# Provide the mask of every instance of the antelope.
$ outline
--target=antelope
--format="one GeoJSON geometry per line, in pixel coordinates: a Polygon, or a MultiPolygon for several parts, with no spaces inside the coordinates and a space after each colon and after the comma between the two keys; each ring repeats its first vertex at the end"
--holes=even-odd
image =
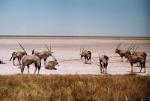
{"type": "Polygon", "coordinates": [[[144,68],[144,74],[146,72],[145,65],[146,60],[145,59],[144,57],[133,54],[132,54],[128,56],[128,59],[131,65],[131,72],[133,72],[133,64],[138,63],[140,63],[140,66],[141,68],[139,72],[141,72],[142,68],[144,68]]]}
{"type": "MultiPolygon", "coordinates": [[[[147,55],[145,52],[139,52],[141,51],[136,52],[136,51],[138,47],[135,48],[134,46],[133,51],[131,54],[126,54],[126,57],[130,56],[129,55],[142,56],[144,59],[146,63],[146,59],[147,55]]],[[[138,67],[138,64],[137,65],[138,67]]],[[[139,66],[140,66],[140,65],[139,64],[139,66]]]]}
{"type": "Polygon", "coordinates": [[[101,73],[105,73],[103,72],[107,73],[107,69],[109,57],[105,55],[104,55],[100,57],[99,55],[99,59],[100,69],[101,73]]]}
{"type": "Polygon", "coordinates": [[[130,50],[132,49],[131,45],[130,48],[129,46],[127,50],[122,50],[118,48],[121,46],[121,43],[119,44],[118,45],[116,48],[115,53],[118,53],[120,55],[121,59],[121,61],[123,61],[123,57],[127,58],[127,55],[125,54],[131,54],[130,50]]]}
{"type": "Polygon", "coordinates": [[[14,62],[17,57],[18,61],[20,66],[21,62],[21,58],[25,55],[27,55],[27,53],[23,51],[19,51],[17,52],[13,52],[11,57],[9,61],[11,61],[13,58],[13,64],[15,67],[15,62],[14,62]]]}
{"type": "Polygon", "coordinates": [[[80,48],[80,52],[81,60],[84,56],[85,63],[86,65],[89,60],[90,62],[91,65],[91,55],[92,55],[91,51],[85,50],[83,48],[82,52],[80,48]]]}
{"type": "Polygon", "coordinates": [[[28,71],[29,74],[29,66],[34,63],[35,67],[34,75],[36,72],[38,68],[38,75],[41,67],[41,61],[39,57],[35,55],[26,55],[24,56],[23,56],[22,60],[22,64],[20,66],[21,72],[23,75],[24,69],[27,65],[28,71]]]}
{"type": "Polygon", "coordinates": [[[54,56],[52,56],[54,60],[52,62],[52,60],[47,62],[45,66],[45,69],[48,69],[53,70],[51,69],[58,70],[54,67],[59,64],[58,63],[58,62],[54,56]]]}
{"type": "Polygon", "coordinates": [[[32,54],[37,56],[41,59],[39,60],[43,59],[44,61],[44,67],[46,65],[46,61],[49,56],[52,56],[53,51],[52,53],[51,48],[51,44],[49,49],[47,45],[45,45],[47,49],[47,51],[43,51],[39,52],[33,50],[35,49],[32,50],[32,54]]]}
{"type": "Polygon", "coordinates": [[[13,64],[15,67],[15,62],[14,62],[17,57],[19,64],[20,65],[21,64],[21,60],[24,55],[27,55],[27,53],[20,43],[18,43],[21,47],[23,50],[24,51],[21,51],[13,52],[11,57],[9,61],[11,61],[13,58],[13,64]]]}

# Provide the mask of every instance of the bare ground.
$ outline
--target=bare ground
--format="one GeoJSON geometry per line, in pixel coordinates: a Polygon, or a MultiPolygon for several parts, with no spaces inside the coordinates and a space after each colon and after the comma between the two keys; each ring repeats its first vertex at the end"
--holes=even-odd
{"type": "MultiPolygon", "coordinates": [[[[3,75],[9,75],[16,74],[20,73],[20,68],[19,70],[18,66],[13,66],[12,61],[10,62],[9,60],[13,51],[17,51],[22,50],[17,43],[21,43],[29,54],[31,54],[32,49],[39,50],[46,50],[44,44],[52,44],[52,50],[59,63],[59,66],[56,66],[57,70],[46,70],[43,65],[43,60],[42,62],[42,66],[40,72],[40,74],[90,74],[95,75],[100,74],[98,63],[98,54],[102,55],[104,54],[109,56],[108,74],[112,74],[113,75],[118,74],[122,75],[126,74],[130,74],[130,72],[131,68],[129,63],[124,58],[124,62],[121,62],[121,59],[118,54],[115,54],[115,49],[118,43],[122,43],[121,49],[125,49],[131,45],[132,43],[136,43],[139,46],[138,51],[144,51],[147,53],[146,72],[147,73],[138,73],[140,68],[135,65],[134,68],[134,72],[140,75],[150,75],[150,41],[145,39],[141,40],[133,39],[126,40],[116,39],[110,39],[92,38],[88,39],[88,37],[86,38],[66,38],[58,37],[56,38],[6,38],[0,38],[0,59],[1,59],[6,63],[4,64],[0,64],[0,74],[3,75]],[[79,55],[80,53],[80,48],[82,48],[87,49],[92,51],[92,64],[84,64],[79,55]]],[[[33,74],[34,70],[34,66],[30,66],[30,74],[33,74]]],[[[27,73],[27,68],[26,68],[24,73],[27,73]]]]}

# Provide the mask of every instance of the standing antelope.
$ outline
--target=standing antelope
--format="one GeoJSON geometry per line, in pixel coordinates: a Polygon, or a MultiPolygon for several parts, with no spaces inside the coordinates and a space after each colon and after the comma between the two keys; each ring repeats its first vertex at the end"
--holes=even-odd
{"type": "Polygon", "coordinates": [[[58,62],[54,56],[52,56],[53,58],[53,60],[51,60],[47,62],[46,61],[45,69],[49,69],[52,70],[52,69],[56,70],[55,66],[58,65],[58,62]]]}
{"type": "Polygon", "coordinates": [[[35,66],[35,71],[34,72],[35,74],[38,68],[38,75],[41,67],[41,61],[39,57],[35,55],[25,55],[24,57],[23,55],[22,62],[22,63],[20,67],[21,71],[22,74],[24,71],[24,69],[27,65],[28,71],[29,74],[29,67],[33,62],[35,66]]]}
{"type": "Polygon", "coordinates": [[[13,52],[11,57],[10,60],[10,62],[13,58],[13,64],[15,67],[15,63],[14,62],[17,57],[19,65],[21,64],[21,60],[24,55],[27,55],[27,53],[23,51],[19,51],[17,52],[13,52]]]}
{"type": "Polygon", "coordinates": [[[99,59],[100,69],[101,73],[105,73],[103,72],[107,73],[108,60],[109,60],[108,56],[104,55],[100,57],[99,55],[99,59]]]}
{"type": "Polygon", "coordinates": [[[130,50],[132,49],[131,45],[130,48],[129,46],[127,50],[122,50],[118,48],[122,45],[121,44],[117,44],[119,45],[116,47],[115,53],[118,53],[120,55],[121,59],[121,61],[123,61],[123,57],[127,58],[126,54],[131,54],[130,50]]]}
{"type": "Polygon", "coordinates": [[[128,56],[128,59],[131,65],[131,72],[133,72],[133,64],[138,63],[140,63],[140,66],[141,68],[139,72],[141,72],[142,68],[144,68],[144,74],[146,72],[145,63],[146,61],[144,57],[133,54],[132,54],[128,56]]]}
{"type": "Polygon", "coordinates": [[[14,60],[15,62],[16,57],[18,59],[19,65],[21,64],[21,60],[24,55],[27,55],[27,52],[26,51],[20,43],[18,43],[23,50],[24,51],[13,52],[11,57],[10,60],[10,62],[13,58],[13,65],[15,65],[14,60]]]}
{"type": "Polygon", "coordinates": [[[49,49],[47,45],[45,45],[47,49],[47,51],[43,51],[39,52],[33,50],[35,49],[32,50],[32,54],[37,56],[41,59],[39,60],[43,59],[44,61],[44,67],[46,65],[46,61],[49,56],[52,56],[53,51],[52,53],[51,48],[51,44],[49,49]]]}
{"type": "Polygon", "coordinates": [[[91,51],[85,50],[83,48],[82,52],[80,48],[80,52],[81,60],[84,56],[84,58],[86,65],[89,60],[90,62],[91,65],[91,55],[92,55],[91,51]]]}
{"type": "MultiPolygon", "coordinates": [[[[133,52],[130,54],[126,54],[126,58],[127,57],[130,55],[138,56],[142,56],[144,59],[146,64],[146,60],[147,54],[144,52],[138,51],[137,53],[136,51],[138,47],[134,48],[136,47],[134,45],[133,52]]],[[[137,66],[139,66],[140,66],[139,62],[137,62],[137,66]],[[138,65],[138,64],[139,64],[139,65],[138,65]]]]}

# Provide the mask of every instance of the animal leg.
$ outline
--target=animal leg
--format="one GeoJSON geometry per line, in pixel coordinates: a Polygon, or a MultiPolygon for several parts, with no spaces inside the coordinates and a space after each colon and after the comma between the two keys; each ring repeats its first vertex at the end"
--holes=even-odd
{"type": "Polygon", "coordinates": [[[87,60],[85,58],[85,64],[87,64],[87,60]]]}
{"type": "Polygon", "coordinates": [[[86,58],[84,56],[84,62],[86,65],[86,58]]]}
{"type": "Polygon", "coordinates": [[[129,62],[127,58],[126,62],[129,62]]]}
{"type": "Polygon", "coordinates": [[[18,58],[19,66],[21,65],[21,58],[18,58]]]}
{"type": "Polygon", "coordinates": [[[102,73],[104,73],[104,68],[102,66],[102,73]]]}
{"type": "Polygon", "coordinates": [[[123,62],[123,57],[121,57],[121,62],[123,62]]]}
{"type": "Polygon", "coordinates": [[[34,75],[36,73],[37,69],[37,63],[35,63],[35,68],[34,75]]]}
{"type": "Polygon", "coordinates": [[[102,68],[100,66],[100,71],[102,74],[102,68]]]}
{"type": "Polygon", "coordinates": [[[146,72],[146,68],[144,66],[144,74],[146,72]]]}
{"type": "Polygon", "coordinates": [[[144,72],[145,74],[146,71],[145,64],[145,60],[143,64],[144,72]]]}
{"type": "Polygon", "coordinates": [[[90,65],[91,63],[91,58],[90,60],[90,65]]]}
{"type": "Polygon", "coordinates": [[[34,75],[36,73],[37,69],[37,67],[35,67],[34,75]]]}
{"type": "Polygon", "coordinates": [[[17,58],[18,62],[17,60],[17,67],[19,64],[19,58],[17,58]]]}
{"type": "Polygon", "coordinates": [[[40,68],[42,67],[38,66],[38,75],[40,70],[40,68]]]}
{"type": "Polygon", "coordinates": [[[105,69],[105,73],[107,74],[107,66],[105,69]]]}
{"type": "Polygon", "coordinates": [[[57,70],[57,68],[53,67],[54,70],[57,70]]]}
{"type": "Polygon", "coordinates": [[[28,71],[28,75],[29,73],[29,65],[27,65],[28,71]]]}
{"type": "Polygon", "coordinates": [[[46,59],[44,59],[44,66],[46,66],[46,59]]]}
{"type": "Polygon", "coordinates": [[[13,64],[15,67],[15,61],[14,63],[15,59],[13,59],[13,64]]]}
{"type": "Polygon", "coordinates": [[[133,71],[133,63],[131,63],[131,74],[133,71]]]}
{"type": "Polygon", "coordinates": [[[24,67],[26,66],[22,66],[21,68],[20,66],[21,72],[23,75],[24,67]]]}

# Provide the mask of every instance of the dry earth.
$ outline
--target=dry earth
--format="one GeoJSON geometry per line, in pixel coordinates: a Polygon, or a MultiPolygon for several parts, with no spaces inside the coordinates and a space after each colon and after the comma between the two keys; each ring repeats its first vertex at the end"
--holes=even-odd
{"type": "MultiPolygon", "coordinates": [[[[20,68],[19,70],[18,66],[13,66],[12,61],[11,62],[9,61],[12,52],[22,50],[18,44],[18,42],[22,44],[28,53],[29,54],[31,54],[32,49],[34,49],[38,51],[42,50],[46,50],[44,44],[52,44],[52,50],[59,63],[59,66],[56,66],[57,70],[46,70],[43,65],[43,60],[42,62],[42,66],[40,72],[40,74],[91,74],[95,75],[100,74],[100,72],[98,64],[98,54],[102,55],[104,54],[109,56],[108,74],[129,74],[131,69],[130,65],[124,58],[124,62],[121,62],[121,59],[118,54],[115,54],[115,49],[118,44],[118,43],[122,43],[121,49],[125,49],[129,47],[131,44],[135,43],[139,46],[138,51],[144,51],[147,53],[146,72],[147,73],[138,73],[140,68],[135,65],[134,70],[135,73],[142,75],[150,75],[150,41],[147,39],[138,40],[136,39],[124,39],[124,40],[117,38],[119,39],[111,39],[103,38],[105,39],[99,38],[87,38],[89,37],[83,38],[77,38],[71,37],[73,38],[62,37],[58,37],[50,38],[52,37],[42,38],[36,38],[32,37],[28,38],[20,37],[13,38],[9,37],[0,38],[0,39],[0,59],[1,59],[7,64],[0,64],[0,75],[9,75],[16,74],[20,73],[20,68]],[[79,55],[80,53],[80,48],[82,48],[87,49],[92,51],[92,64],[84,64],[79,55]]],[[[30,66],[30,74],[33,74],[34,70],[34,65],[30,66]]],[[[24,73],[27,73],[27,68],[26,68],[24,73]]]]}

